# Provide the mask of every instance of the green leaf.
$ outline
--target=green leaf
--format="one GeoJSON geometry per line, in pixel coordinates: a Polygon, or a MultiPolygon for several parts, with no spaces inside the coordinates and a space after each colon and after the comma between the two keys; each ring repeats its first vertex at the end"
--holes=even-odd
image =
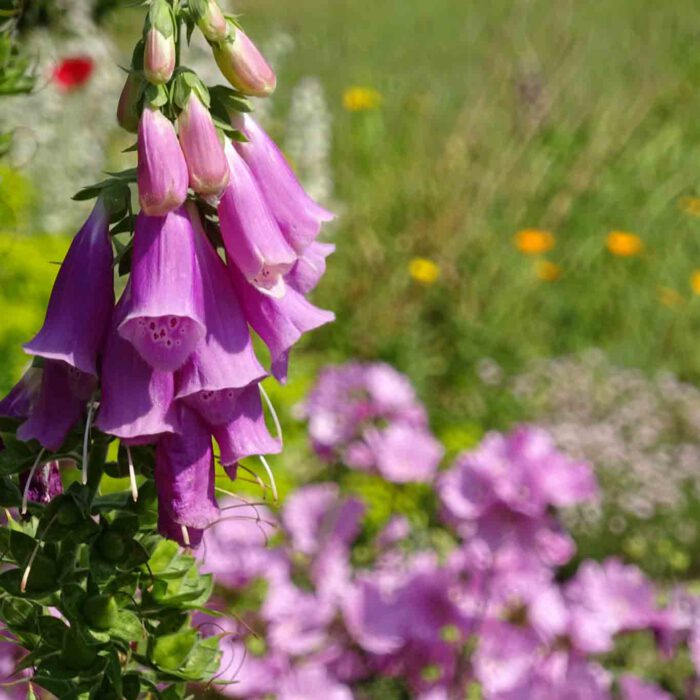
{"type": "Polygon", "coordinates": [[[145,90],[145,99],[147,103],[154,107],[159,108],[167,104],[168,102],[168,93],[167,88],[163,85],[159,85],[149,84],[145,90]]]}
{"type": "Polygon", "coordinates": [[[199,641],[191,652],[181,672],[191,680],[193,681],[209,679],[216,673],[219,667],[221,656],[219,649],[219,636],[213,636],[199,641]]]}
{"type": "Polygon", "coordinates": [[[176,556],[178,551],[178,547],[177,543],[171,540],[161,539],[152,554],[148,562],[148,567],[153,574],[157,575],[166,571],[176,556]]]}
{"type": "Polygon", "coordinates": [[[152,661],[160,668],[171,671],[175,671],[181,667],[187,658],[197,641],[197,633],[192,629],[156,638],[151,655],[152,661]]]}
{"type": "Polygon", "coordinates": [[[146,634],[139,618],[135,613],[125,610],[121,610],[118,615],[117,619],[110,629],[111,635],[126,642],[136,642],[141,640],[146,634]]]}

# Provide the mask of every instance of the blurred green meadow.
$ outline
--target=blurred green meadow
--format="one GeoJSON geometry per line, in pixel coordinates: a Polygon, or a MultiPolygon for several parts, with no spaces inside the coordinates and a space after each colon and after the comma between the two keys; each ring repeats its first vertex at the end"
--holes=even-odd
{"type": "MultiPolygon", "coordinates": [[[[328,236],[337,246],[326,277],[314,295],[318,305],[335,310],[337,322],[312,334],[297,352],[289,387],[272,391],[288,436],[286,453],[274,460],[277,473],[309,471],[303,428],[292,414],[322,364],[354,358],[386,360],[410,376],[427,405],[435,430],[453,452],[473,444],[484,431],[535,417],[534,408],[514,394],[507,379],[525,370],[532,361],[600,348],[614,365],[641,369],[648,377],[666,369],[692,385],[700,380],[700,6],[689,1],[614,0],[604,3],[525,1],[419,0],[248,0],[235,4],[250,34],[261,44],[280,34],[294,39],[277,66],[278,89],[266,117],[272,135],[283,140],[294,87],[309,76],[319,79],[331,117],[331,202],[340,213],[328,236]],[[484,381],[483,367],[495,368],[496,378],[484,381]]],[[[21,171],[3,170],[0,246],[0,388],[4,393],[18,377],[26,360],[18,346],[37,330],[67,238],[47,236],[31,227],[32,191],[43,183],[27,181],[21,171]]],[[[583,555],[621,551],[660,574],[686,577],[700,572],[696,535],[679,539],[671,523],[680,517],[700,526],[700,509],[690,495],[682,513],[658,512],[630,537],[631,525],[614,535],[596,530],[583,545],[583,555]]],[[[138,31],[135,16],[127,10],[113,13],[107,27],[125,51],[138,31]]],[[[372,494],[371,480],[355,476],[358,488],[372,494]]],[[[388,499],[376,492],[370,499],[380,510],[388,499]]],[[[421,498],[411,493],[403,507],[409,511],[421,498]]],[[[114,164],[129,163],[115,145],[114,164]]]]}

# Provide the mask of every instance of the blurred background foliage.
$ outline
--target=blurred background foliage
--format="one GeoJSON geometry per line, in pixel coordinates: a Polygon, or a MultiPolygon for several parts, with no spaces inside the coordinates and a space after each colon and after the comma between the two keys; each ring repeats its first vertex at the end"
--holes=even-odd
{"type": "MultiPolygon", "coordinates": [[[[548,414],[533,394],[514,391],[514,382],[536,362],[600,348],[612,368],[636,368],[651,384],[659,371],[671,371],[682,386],[700,381],[700,177],[700,7],[688,0],[582,3],[573,1],[379,0],[242,0],[235,5],[251,35],[275,57],[279,89],[270,104],[260,107],[268,130],[285,145],[293,165],[302,171],[305,149],[329,153],[323,199],[340,213],[328,236],[338,247],[315,301],[337,313],[337,322],[313,334],[298,353],[289,387],[270,388],[286,429],[287,450],[274,464],[284,486],[314,473],[303,431],[293,412],[321,364],[356,357],[389,361],[413,380],[450,455],[473,444],[486,429],[507,427],[517,420],[554,421],[557,403],[548,414]],[[327,122],[309,121],[300,147],[286,137],[291,121],[299,91],[311,78],[319,88],[327,122]]],[[[38,328],[56,270],[72,230],[48,236],[37,223],[37,200],[45,184],[10,154],[0,172],[0,392],[8,390],[26,361],[18,346],[38,328]]],[[[615,499],[599,519],[580,526],[583,557],[620,552],[657,576],[689,578],[700,574],[700,505],[693,486],[686,485],[681,499],[649,511],[621,510],[615,499]]],[[[101,3],[96,12],[120,62],[126,63],[140,13],[123,2],[101,3]]],[[[386,518],[387,502],[404,511],[416,510],[422,496],[404,488],[397,507],[369,477],[345,485],[364,494],[378,523],[386,518]]],[[[659,450],[677,444],[700,444],[700,422],[688,421],[683,430],[660,431],[659,450]]],[[[132,164],[133,155],[119,153],[128,144],[109,121],[110,143],[105,162],[114,167],[132,164]]],[[[73,191],[95,179],[93,172],[74,177],[73,191]]],[[[115,106],[119,92],[111,89],[100,98],[115,106]]],[[[69,201],[54,201],[52,207],[81,209],[69,201]]],[[[37,14],[38,22],[52,21],[50,14],[37,14]]],[[[663,415],[663,405],[645,416],[663,415]]]]}

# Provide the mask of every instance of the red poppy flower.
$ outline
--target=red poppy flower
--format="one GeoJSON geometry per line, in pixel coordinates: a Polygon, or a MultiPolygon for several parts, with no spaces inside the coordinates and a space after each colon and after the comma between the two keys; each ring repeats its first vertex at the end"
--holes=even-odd
{"type": "Polygon", "coordinates": [[[68,91],[78,88],[85,84],[89,79],[94,69],[94,62],[91,58],[84,56],[75,56],[60,60],[54,68],[52,76],[53,80],[58,84],[61,89],[68,91]]]}

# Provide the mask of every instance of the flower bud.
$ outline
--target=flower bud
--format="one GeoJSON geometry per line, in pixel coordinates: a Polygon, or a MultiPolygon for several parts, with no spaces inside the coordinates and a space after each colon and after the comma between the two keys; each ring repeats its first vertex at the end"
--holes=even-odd
{"type": "Polygon", "coordinates": [[[98,594],[87,599],[85,603],[84,612],[85,616],[91,627],[100,630],[108,630],[116,624],[119,614],[119,610],[114,597],[108,594],[98,594]]]}
{"type": "Polygon", "coordinates": [[[168,82],[173,74],[176,60],[174,34],[166,37],[156,27],[151,27],[146,34],[144,60],[144,74],[149,82],[155,84],[163,84],[168,82]]]}
{"type": "Polygon", "coordinates": [[[212,42],[219,42],[223,41],[228,37],[229,31],[228,23],[220,8],[215,0],[208,0],[203,14],[198,20],[198,27],[207,39],[212,42]]]}
{"type": "Polygon", "coordinates": [[[138,130],[138,164],[137,175],[140,205],[143,211],[150,216],[163,216],[176,209],[185,201],[187,194],[187,165],[181,151],[173,125],[159,110],[147,107],[141,117],[138,130]]]}
{"type": "Polygon", "coordinates": [[[229,176],[228,164],[210,113],[193,91],[178,118],[178,124],[180,144],[185,157],[189,174],[189,183],[193,190],[202,195],[218,196],[228,184],[229,176]]]}
{"type": "Polygon", "coordinates": [[[276,88],[276,77],[274,72],[255,45],[242,30],[232,25],[229,38],[220,44],[213,47],[214,56],[218,66],[225,78],[237,89],[244,94],[262,97],[269,96],[276,88]]]}
{"type": "Polygon", "coordinates": [[[141,95],[143,83],[142,79],[135,73],[129,73],[122,90],[119,100],[116,114],[119,125],[128,132],[136,133],[138,129],[139,119],[138,106],[139,98],[141,95]]]}

